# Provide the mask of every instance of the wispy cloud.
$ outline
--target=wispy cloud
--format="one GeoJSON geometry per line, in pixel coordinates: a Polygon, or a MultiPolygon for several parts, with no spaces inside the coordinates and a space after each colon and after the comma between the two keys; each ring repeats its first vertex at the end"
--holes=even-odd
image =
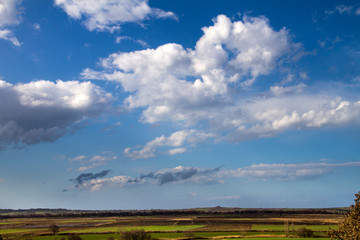
{"type": "MultiPolygon", "coordinates": [[[[109,170],[98,173],[85,173],[78,176],[74,181],[76,184],[76,188],[87,190],[93,192],[98,191],[106,187],[115,187],[120,188],[128,186],[135,186],[141,184],[156,184],[160,186],[171,184],[221,184],[236,178],[245,178],[250,180],[273,181],[284,181],[289,182],[313,180],[329,174],[336,174],[337,171],[343,168],[356,167],[360,167],[360,162],[329,163],[320,162],[289,164],[285,163],[281,164],[254,164],[247,167],[235,169],[225,169],[221,166],[216,168],[205,169],[201,168],[179,166],[174,168],[162,169],[141,175],[135,178],[130,176],[122,175],[109,178],[104,178],[109,172],[109,170]]],[[[206,200],[210,201],[223,200],[234,200],[241,199],[241,196],[228,195],[213,197],[206,200]]]]}
{"type": "Polygon", "coordinates": [[[181,146],[188,145],[193,146],[198,143],[206,140],[215,136],[213,134],[205,133],[198,130],[190,129],[188,130],[181,130],[174,133],[167,137],[163,135],[145,144],[143,148],[139,150],[129,147],[124,150],[125,155],[134,159],[143,159],[153,157],[157,154],[157,149],[162,148],[172,148],[163,153],[167,154],[172,155],[183,153],[187,151],[187,149],[181,146]]]}
{"type": "Polygon", "coordinates": [[[360,167],[360,162],[333,163],[319,162],[309,163],[287,164],[286,163],[280,164],[254,164],[248,167],[243,168],[239,168],[235,170],[225,170],[221,173],[224,176],[241,178],[245,177],[251,179],[267,180],[290,181],[298,181],[309,180],[333,173],[337,169],[347,167],[360,167]]]}
{"type": "Polygon", "coordinates": [[[202,180],[200,176],[207,176],[212,175],[217,172],[222,168],[218,167],[213,169],[201,169],[192,167],[188,167],[178,166],[178,167],[171,169],[164,169],[149,173],[145,175],[140,175],[140,179],[150,178],[151,179],[156,179],[160,185],[166,184],[166,183],[183,181],[191,179],[191,180],[195,182],[199,182],[202,180]]]}
{"type": "Polygon", "coordinates": [[[78,168],[78,171],[85,171],[96,167],[105,165],[106,163],[110,161],[115,160],[118,158],[114,153],[110,151],[107,151],[100,154],[95,155],[91,157],[88,157],[84,155],[80,155],[72,158],[69,158],[69,162],[74,164],[75,163],[82,165],[78,168]]]}
{"type": "Polygon", "coordinates": [[[334,9],[324,11],[326,12],[324,13],[328,15],[337,14],[353,14],[360,15],[360,8],[359,8],[355,10],[355,7],[351,5],[339,4],[341,5],[337,5],[334,9]]]}

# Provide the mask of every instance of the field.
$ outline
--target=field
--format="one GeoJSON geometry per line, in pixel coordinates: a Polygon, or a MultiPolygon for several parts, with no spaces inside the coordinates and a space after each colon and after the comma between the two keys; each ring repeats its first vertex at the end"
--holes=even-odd
{"type": "Polygon", "coordinates": [[[336,229],[338,224],[343,220],[344,211],[280,211],[276,210],[238,211],[226,211],[226,209],[219,209],[222,211],[200,211],[187,213],[182,211],[165,213],[149,212],[151,213],[123,217],[124,213],[117,216],[105,216],[83,217],[83,215],[69,217],[63,214],[30,214],[12,215],[0,215],[0,234],[4,240],[66,240],[69,234],[77,234],[84,240],[97,240],[120,239],[121,232],[141,229],[149,233],[154,239],[241,239],[247,238],[251,240],[268,240],[279,239],[284,240],[298,238],[298,229],[303,228],[312,229],[315,238],[305,238],[318,240],[325,239],[329,240],[327,233],[330,229],[336,229]],[[51,223],[59,226],[59,232],[56,236],[48,230],[51,223]]]}

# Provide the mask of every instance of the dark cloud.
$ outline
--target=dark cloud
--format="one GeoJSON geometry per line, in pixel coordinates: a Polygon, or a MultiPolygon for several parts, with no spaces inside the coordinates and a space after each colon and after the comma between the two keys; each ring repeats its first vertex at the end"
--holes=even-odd
{"type": "Polygon", "coordinates": [[[223,166],[219,166],[219,167],[211,169],[204,169],[206,170],[198,169],[193,167],[185,168],[184,167],[171,169],[163,171],[150,172],[149,174],[143,175],[136,179],[142,180],[140,179],[148,178],[157,179],[159,184],[162,185],[166,183],[173,182],[190,179],[191,178],[197,175],[210,175],[215,172],[219,171],[223,166]]]}
{"type": "Polygon", "coordinates": [[[99,178],[105,177],[111,170],[105,170],[98,173],[85,173],[81,174],[75,179],[70,179],[70,181],[72,181],[76,183],[76,187],[78,187],[83,183],[87,181],[88,181],[99,178]]]}
{"type": "Polygon", "coordinates": [[[0,150],[11,144],[26,145],[36,144],[42,142],[54,142],[59,138],[66,134],[70,134],[83,127],[87,119],[94,118],[111,109],[112,96],[90,82],[84,82],[72,81],[64,82],[59,80],[56,82],[41,80],[28,83],[21,83],[14,85],[6,82],[0,79],[0,150]]]}

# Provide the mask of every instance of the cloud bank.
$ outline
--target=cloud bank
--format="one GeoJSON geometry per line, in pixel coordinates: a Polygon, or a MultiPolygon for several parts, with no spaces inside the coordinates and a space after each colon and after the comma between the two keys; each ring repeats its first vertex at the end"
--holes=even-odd
{"type": "Polygon", "coordinates": [[[128,22],[140,22],[150,18],[176,18],[175,14],[171,12],[167,12],[160,9],[152,8],[148,5],[148,0],[55,0],[55,4],[63,9],[69,17],[78,20],[82,20],[89,31],[108,31],[112,32],[120,29],[121,24],[128,22]]]}
{"type": "Polygon", "coordinates": [[[60,80],[54,82],[43,80],[35,81],[28,83],[21,83],[14,85],[0,80],[0,119],[0,145],[19,144],[31,145],[41,142],[53,142],[65,134],[75,131],[85,120],[96,117],[109,110],[112,100],[112,95],[104,91],[90,82],[84,82],[72,81],[64,82],[60,80]]]}
{"type": "Polygon", "coordinates": [[[171,169],[163,169],[148,173],[149,174],[142,174],[138,177],[134,178],[127,176],[122,175],[109,178],[101,178],[100,174],[101,175],[106,175],[109,171],[105,171],[95,174],[91,173],[81,174],[74,180],[76,184],[76,188],[87,190],[94,192],[98,191],[108,186],[121,188],[126,186],[142,184],[154,184],[163,185],[169,183],[189,183],[189,182],[198,184],[211,183],[215,181],[212,176],[215,173],[219,171],[221,167],[219,167],[212,169],[203,169],[192,167],[179,166],[171,169]]]}
{"type": "MultiPolygon", "coordinates": [[[[360,162],[329,163],[319,162],[312,162],[308,163],[303,163],[289,164],[285,163],[277,164],[254,164],[246,167],[235,169],[225,169],[221,166],[216,168],[206,169],[191,167],[180,166],[173,168],[162,169],[145,174],[142,174],[138,177],[134,178],[126,175],[116,176],[109,178],[102,178],[110,172],[106,171],[94,174],[92,173],[81,174],[74,181],[77,188],[94,192],[98,191],[107,187],[115,187],[120,188],[128,186],[134,186],[140,184],[156,184],[160,186],[167,184],[221,184],[228,180],[236,178],[245,178],[250,180],[273,181],[293,182],[298,181],[305,181],[310,180],[331,174],[335,174],[337,170],[350,167],[360,167],[360,162]]],[[[232,196],[227,196],[226,199],[236,199],[232,196]]]]}

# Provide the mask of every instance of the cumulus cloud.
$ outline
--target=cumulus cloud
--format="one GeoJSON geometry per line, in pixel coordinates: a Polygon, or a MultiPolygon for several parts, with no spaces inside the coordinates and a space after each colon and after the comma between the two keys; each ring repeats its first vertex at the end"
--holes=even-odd
{"type": "Polygon", "coordinates": [[[3,39],[9,41],[14,45],[16,46],[20,46],[21,44],[18,40],[14,35],[13,31],[6,28],[4,27],[6,27],[19,24],[20,20],[18,8],[18,6],[20,2],[19,0],[0,0],[0,39],[3,39]]]}
{"type": "Polygon", "coordinates": [[[150,18],[176,18],[175,14],[171,12],[167,12],[160,9],[152,8],[148,5],[148,0],[55,0],[55,4],[63,9],[67,14],[70,17],[77,20],[82,20],[86,27],[91,31],[108,31],[112,32],[120,29],[121,24],[128,22],[140,22],[150,18]]]}
{"type": "Polygon", "coordinates": [[[144,108],[141,121],[149,123],[171,120],[191,124],[205,118],[209,119],[217,118],[208,112],[215,112],[223,106],[231,104],[232,98],[232,86],[249,86],[261,75],[267,75],[281,62],[288,58],[294,51],[299,49],[300,45],[291,42],[288,31],[284,28],[278,31],[273,30],[269,25],[268,20],[263,17],[245,18],[241,21],[233,22],[227,17],[220,14],[214,21],[214,26],[203,27],[204,34],[196,44],[195,49],[184,49],[181,45],[172,43],[163,45],[157,48],[127,53],[115,53],[102,60],[100,64],[105,70],[101,72],[97,72],[91,69],[84,69],[82,76],[87,79],[100,79],[119,82],[125,91],[130,93],[123,103],[130,109],[144,108]]]}
{"type": "MultiPolygon", "coordinates": [[[[224,15],[219,15],[212,26],[204,27],[203,34],[193,49],[186,49],[181,45],[173,43],[166,44],[153,49],[123,53],[114,53],[99,62],[103,70],[97,71],[88,68],[83,70],[82,75],[85,79],[95,79],[118,82],[128,95],[124,100],[124,105],[128,110],[141,109],[142,113],[140,121],[146,123],[170,122],[182,129],[192,129],[191,133],[196,135],[196,127],[199,122],[202,126],[201,134],[217,139],[239,142],[259,138],[275,136],[285,131],[318,128],[326,126],[342,126],[348,124],[357,124],[360,117],[360,103],[358,99],[348,99],[341,91],[337,94],[338,85],[334,91],[324,92],[325,86],[309,86],[296,82],[309,78],[305,72],[291,74],[292,80],[284,82],[280,79],[265,76],[283,69],[286,64],[291,64],[295,55],[302,51],[301,44],[293,42],[287,29],[274,30],[265,17],[246,17],[239,21],[232,21],[224,15]],[[269,81],[269,89],[260,91],[253,86],[261,75],[263,81],[269,81]]],[[[163,135],[147,143],[142,147],[132,147],[125,149],[125,154],[134,159],[154,157],[157,153],[170,154],[179,154],[187,151],[186,141],[179,145],[173,144],[163,135]]],[[[179,130],[184,134],[190,134],[189,130],[179,130]]],[[[331,85],[327,83],[327,89],[331,85]]]]}
{"type": "Polygon", "coordinates": [[[268,180],[289,181],[294,181],[307,180],[317,178],[334,172],[336,169],[346,167],[360,167],[360,162],[333,163],[317,162],[319,163],[309,163],[287,164],[254,164],[248,167],[243,168],[239,168],[235,170],[224,170],[221,175],[229,177],[235,177],[239,178],[246,177],[252,179],[268,180]]]}
{"type": "Polygon", "coordinates": [[[138,150],[134,150],[134,148],[129,147],[124,150],[125,154],[133,159],[144,159],[149,158],[155,156],[158,148],[170,147],[171,149],[166,152],[166,154],[173,155],[183,153],[188,150],[184,147],[180,146],[189,145],[193,146],[197,143],[202,142],[214,136],[208,133],[203,132],[198,130],[191,129],[189,130],[181,130],[174,133],[167,137],[163,135],[145,144],[143,148],[138,150]]]}
{"type": "MultiPolygon", "coordinates": [[[[290,129],[298,129],[296,130],[318,128],[326,126],[339,126],[347,124],[356,124],[360,116],[360,101],[350,102],[339,97],[333,98],[325,96],[306,95],[296,95],[276,97],[255,100],[243,107],[243,111],[247,113],[246,120],[247,121],[236,123],[237,127],[227,134],[225,138],[232,141],[241,141],[265,137],[271,137],[290,129]]],[[[283,88],[282,91],[276,90],[280,93],[283,92],[283,88]]]]}
{"type": "Polygon", "coordinates": [[[54,82],[43,80],[35,81],[28,83],[21,83],[14,85],[0,80],[0,119],[0,145],[19,144],[31,145],[41,142],[53,142],[65,134],[75,131],[85,120],[96,117],[108,110],[111,105],[112,100],[112,96],[90,82],[86,82],[70,81],[66,82],[59,80],[54,82]]]}

